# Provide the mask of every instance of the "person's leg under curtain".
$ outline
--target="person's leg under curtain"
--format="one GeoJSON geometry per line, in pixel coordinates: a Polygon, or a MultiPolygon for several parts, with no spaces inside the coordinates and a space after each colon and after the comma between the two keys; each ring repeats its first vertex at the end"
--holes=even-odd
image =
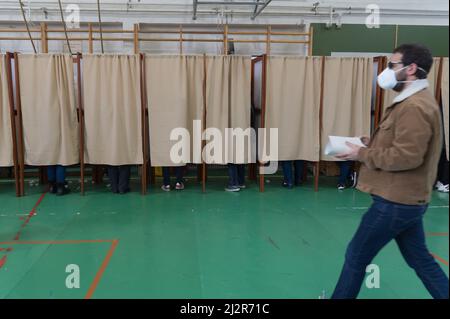
{"type": "Polygon", "coordinates": [[[109,180],[110,180],[111,188],[112,192],[115,193],[119,193],[119,170],[118,166],[108,166],[107,168],[109,180]]]}
{"type": "Polygon", "coordinates": [[[294,184],[297,186],[302,184],[303,173],[304,169],[304,161],[302,160],[296,160],[294,161],[295,177],[294,184]]]}
{"type": "Polygon", "coordinates": [[[283,184],[281,184],[285,187],[292,188],[293,186],[292,165],[292,161],[281,161],[281,164],[283,172],[284,177],[283,184]]]}
{"type": "Polygon", "coordinates": [[[57,192],[56,177],[56,165],[52,165],[47,167],[47,176],[49,184],[49,191],[54,194],[57,192]]]}
{"type": "Polygon", "coordinates": [[[238,164],[237,167],[237,175],[238,185],[241,189],[244,188],[245,188],[245,164],[238,164]]]}
{"type": "Polygon", "coordinates": [[[121,194],[124,194],[130,191],[129,182],[130,178],[131,168],[129,165],[124,165],[119,167],[119,172],[118,189],[121,194]]]}
{"type": "Polygon", "coordinates": [[[447,150],[443,149],[440,157],[438,169],[438,181],[443,185],[448,185],[449,183],[449,161],[447,160],[446,151],[447,150]]]}
{"type": "Polygon", "coordinates": [[[56,182],[59,184],[63,184],[65,183],[66,169],[64,166],[58,165],[56,167],[56,182]]]}
{"type": "Polygon", "coordinates": [[[163,181],[163,188],[169,188],[170,190],[170,167],[162,167],[163,181]]]}
{"type": "Polygon", "coordinates": [[[175,167],[176,181],[175,189],[178,190],[182,190],[184,189],[183,172],[184,167],[182,166],[177,166],[179,167],[175,167]]]}
{"type": "Polygon", "coordinates": [[[338,188],[341,185],[345,187],[348,179],[351,173],[351,168],[352,162],[350,161],[344,161],[342,162],[337,162],[340,168],[340,172],[338,184],[338,188]]]}
{"type": "Polygon", "coordinates": [[[227,163],[229,179],[228,181],[228,185],[225,189],[226,191],[235,192],[239,191],[240,189],[238,183],[238,177],[237,168],[235,164],[233,164],[229,163],[228,165],[227,163]]]}
{"type": "Polygon", "coordinates": [[[57,191],[57,195],[64,195],[70,192],[70,189],[65,185],[65,181],[66,169],[65,167],[61,165],[57,165],[56,168],[56,179],[57,191]]]}

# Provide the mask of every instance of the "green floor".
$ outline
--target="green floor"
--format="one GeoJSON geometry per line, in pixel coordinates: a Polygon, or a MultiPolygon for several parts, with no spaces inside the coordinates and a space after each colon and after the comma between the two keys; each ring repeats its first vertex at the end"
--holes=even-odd
{"type": "MultiPolygon", "coordinates": [[[[307,185],[291,190],[281,189],[279,178],[271,177],[264,194],[259,192],[256,184],[249,184],[249,188],[240,193],[225,193],[223,189],[226,179],[216,177],[208,182],[207,192],[203,194],[195,179],[188,180],[186,191],[165,193],[157,187],[150,188],[148,196],[141,196],[137,191],[127,195],[112,195],[105,186],[88,187],[84,198],[76,192],[77,183],[70,184],[75,193],[60,198],[47,193],[36,209],[36,215],[27,221],[27,216],[42,195],[43,187],[27,185],[27,197],[15,198],[13,184],[0,182],[0,298],[283,298],[317,298],[324,292],[329,296],[338,277],[343,260],[345,248],[370,201],[370,197],[355,190],[336,191],[334,178],[323,178],[319,193],[314,192],[310,180],[307,185]],[[80,269],[81,285],[79,289],[66,289],[67,264],[77,264],[80,269]],[[13,241],[19,230],[20,234],[19,242],[13,241]]],[[[375,289],[362,288],[360,298],[426,298],[430,297],[412,270],[407,267],[393,242],[375,260],[381,271],[381,288],[375,289]]],[[[449,198],[447,194],[435,193],[425,221],[430,251],[438,257],[443,268],[448,274],[449,246],[448,236],[449,216],[449,198]]],[[[135,191],[139,188],[138,180],[132,185],[135,191]]]]}

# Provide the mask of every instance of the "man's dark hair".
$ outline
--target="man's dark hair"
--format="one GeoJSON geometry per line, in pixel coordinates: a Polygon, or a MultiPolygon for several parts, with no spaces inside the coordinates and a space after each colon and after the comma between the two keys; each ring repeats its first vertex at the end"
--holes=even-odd
{"type": "Polygon", "coordinates": [[[431,52],[426,46],[419,44],[404,44],[394,49],[393,53],[399,53],[403,55],[402,61],[405,67],[413,63],[415,63],[419,67],[425,70],[426,74],[423,70],[418,69],[416,73],[416,77],[420,79],[425,79],[431,68],[433,63],[433,57],[431,52]]]}

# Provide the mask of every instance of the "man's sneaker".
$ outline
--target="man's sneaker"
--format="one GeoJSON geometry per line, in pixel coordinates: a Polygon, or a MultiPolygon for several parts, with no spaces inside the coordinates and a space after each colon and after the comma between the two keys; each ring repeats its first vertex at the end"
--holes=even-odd
{"type": "Polygon", "coordinates": [[[350,188],[355,188],[357,184],[357,180],[358,176],[357,177],[357,172],[353,172],[350,177],[350,188]]]}
{"type": "Polygon", "coordinates": [[[175,189],[178,190],[183,190],[184,188],[184,184],[179,182],[177,182],[175,186],[175,189]]]}
{"type": "Polygon", "coordinates": [[[449,193],[449,184],[445,185],[443,185],[439,188],[438,189],[439,192],[445,193],[449,193]]]}
{"type": "Polygon", "coordinates": [[[237,186],[227,186],[225,189],[225,191],[230,192],[239,192],[240,190],[241,189],[237,186]]]}
{"type": "Polygon", "coordinates": [[[439,190],[440,188],[444,186],[444,184],[442,182],[438,181],[437,182],[435,186],[435,189],[439,190]]]}
{"type": "Polygon", "coordinates": [[[246,187],[246,185],[245,184],[237,186],[241,189],[245,189],[246,187]]]}
{"type": "Polygon", "coordinates": [[[162,185],[161,188],[162,190],[167,192],[171,190],[171,186],[169,185],[162,185]]]}
{"type": "Polygon", "coordinates": [[[338,190],[344,190],[346,188],[345,185],[342,184],[338,184],[337,187],[338,190]]]}

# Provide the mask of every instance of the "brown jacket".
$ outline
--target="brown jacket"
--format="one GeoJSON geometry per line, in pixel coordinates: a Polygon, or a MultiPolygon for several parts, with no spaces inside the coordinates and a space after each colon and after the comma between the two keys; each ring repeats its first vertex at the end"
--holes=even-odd
{"type": "Polygon", "coordinates": [[[376,195],[393,202],[409,205],[421,205],[429,203],[437,172],[437,168],[442,146],[441,114],[434,97],[429,89],[423,89],[400,102],[394,104],[388,108],[379,126],[375,131],[368,147],[361,149],[358,155],[358,160],[363,163],[361,167],[360,176],[357,188],[361,191],[376,195]]]}

